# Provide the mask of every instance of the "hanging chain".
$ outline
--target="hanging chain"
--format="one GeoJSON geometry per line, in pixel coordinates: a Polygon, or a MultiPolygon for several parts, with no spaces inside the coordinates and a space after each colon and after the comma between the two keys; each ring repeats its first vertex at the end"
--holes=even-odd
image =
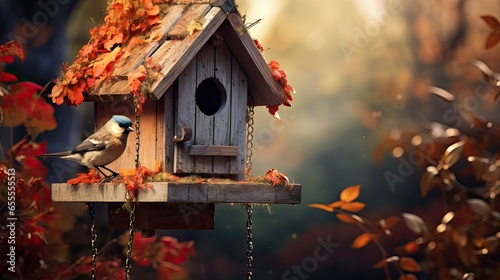
{"type": "MultiPolygon", "coordinates": [[[[247,117],[247,130],[246,149],[246,153],[245,172],[247,177],[250,177],[252,174],[252,167],[253,145],[254,119],[254,111],[253,100],[250,100],[251,106],[248,106],[247,117]]],[[[252,280],[253,274],[253,234],[252,229],[253,225],[252,216],[252,204],[246,204],[247,220],[246,226],[247,232],[247,250],[246,254],[247,262],[247,280],[252,280]]]]}
{"type": "Polygon", "coordinates": [[[129,233],[129,237],[127,245],[127,252],[125,264],[126,275],[126,279],[129,280],[130,278],[130,271],[132,267],[131,260],[132,247],[134,236],[135,211],[136,203],[132,201],[132,207],[130,213],[129,233]]]}
{"type": "Polygon", "coordinates": [[[247,280],[251,280],[253,276],[253,236],[252,229],[253,225],[252,218],[252,205],[250,204],[246,204],[247,220],[247,251],[246,255],[247,259],[247,280]]]}
{"type": "Polygon", "coordinates": [[[97,236],[95,228],[95,220],[94,203],[87,203],[86,205],[87,211],[90,217],[90,222],[91,242],[91,246],[92,264],[91,279],[94,280],[96,279],[96,261],[97,251],[96,244],[97,236]]]}
{"type": "MultiPolygon", "coordinates": [[[[135,200],[131,200],[131,205],[129,221],[129,237],[127,245],[127,252],[125,264],[126,279],[129,280],[130,278],[130,271],[132,267],[131,261],[132,247],[133,242],[134,238],[134,234],[135,212],[136,204],[135,200]]],[[[134,158],[136,171],[140,165],[139,159],[140,139],[140,116],[137,108],[137,104],[134,104],[135,118],[135,131],[136,135],[135,142],[135,156],[134,158]]],[[[136,198],[136,193],[132,197],[136,198]]]]}
{"type": "Polygon", "coordinates": [[[253,128],[254,122],[254,106],[248,106],[247,119],[247,129],[246,150],[245,172],[248,177],[252,175],[252,166],[253,146],[253,138],[254,126],[253,128]]]}

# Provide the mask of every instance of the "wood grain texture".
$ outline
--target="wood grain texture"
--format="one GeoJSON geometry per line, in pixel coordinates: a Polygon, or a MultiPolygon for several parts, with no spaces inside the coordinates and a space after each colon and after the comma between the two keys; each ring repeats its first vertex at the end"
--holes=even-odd
{"type": "MultiPolygon", "coordinates": [[[[135,220],[134,227],[137,229],[214,229],[214,224],[215,207],[214,204],[195,204],[191,203],[187,204],[144,203],[140,203],[136,205],[135,214],[135,220]]],[[[123,203],[108,203],[108,225],[114,228],[129,229],[129,212],[122,208],[123,203]]]]}
{"type": "MultiPolygon", "coordinates": [[[[174,145],[173,141],[175,133],[175,110],[174,106],[175,102],[175,89],[177,85],[177,84],[169,88],[166,93],[162,98],[164,99],[162,108],[158,108],[157,117],[159,123],[164,127],[159,130],[166,132],[162,135],[157,135],[164,140],[159,139],[160,144],[162,140],[164,144],[164,165],[163,167],[165,172],[173,173],[174,167],[174,145]]],[[[162,104],[158,102],[158,106],[161,106],[162,104]]]]}
{"type": "MultiPolygon", "coordinates": [[[[198,106],[195,106],[195,120],[196,124],[194,132],[194,145],[214,145],[214,116],[210,116],[206,115],[200,110],[198,106]]],[[[214,47],[208,44],[206,44],[199,52],[196,57],[197,62],[196,75],[196,85],[199,86],[202,81],[208,78],[212,78],[214,75],[215,67],[214,63],[215,53],[214,47]]],[[[209,174],[213,173],[213,158],[208,156],[195,156],[195,173],[202,173],[209,174]]]]}
{"type": "MultiPolygon", "coordinates": [[[[175,95],[176,99],[175,114],[176,118],[175,125],[175,134],[180,135],[182,127],[191,127],[194,131],[196,123],[194,118],[195,116],[196,105],[194,100],[196,88],[196,76],[197,62],[195,58],[187,66],[178,78],[178,83],[177,91],[175,95]]],[[[189,173],[194,173],[194,158],[190,157],[188,151],[189,147],[193,142],[192,140],[180,143],[174,145],[174,173],[178,174],[189,173]]]]}
{"type": "Polygon", "coordinates": [[[201,31],[197,31],[186,37],[182,41],[176,40],[168,40],[151,56],[152,60],[155,64],[158,63],[162,68],[161,73],[165,76],[162,78],[155,81],[151,87],[151,92],[158,98],[163,94],[168,87],[170,87],[175,80],[179,75],[194,58],[198,52],[205,44],[222,23],[226,17],[225,13],[218,7],[212,7],[204,17],[205,21],[201,31]]]}
{"type": "MultiPolygon", "coordinates": [[[[282,204],[300,204],[301,200],[301,184],[294,184],[287,186],[279,185],[272,187],[268,184],[250,183],[188,183],[151,182],[151,188],[139,189],[137,197],[138,202],[204,203],[259,203],[282,204]]],[[[52,184],[52,200],[55,202],[123,202],[125,199],[126,190],[125,185],[108,183],[101,186],[98,184],[91,184],[69,185],[61,183],[59,184],[52,184]]]]}
{"type": "Polygon", "coordinates": [[[245,174],[244,170],[245,166],[246,146],[246,123],[247,107],[248,81],[246,75],[234,56],[232,58],[231,98],[231,122],[230,133],[231,137],[230,141],[230,145],[239,147],[238,157],[230,159],[230,174],[233,174],[232,180],[240,180],[244,179],[245,174]]]}
{"type": "MultiPolygon", "coordinates": [[[[215,63],[214,76],[220,83],[223,87],[225,92],[225,97],[223,100],[222,108],[214,115],[214,135],[213,144],[218,146],[222,145],[226,146],[230,146],[231,104],[231,73],[232,69],[231,58],[231,54],[228,48],[223,44],[218,46],[214,46],[215,52],[215,63]]],[[[213,157],[213,174],[229,174],[230,159],[226,157],[213,157]]]]}
{"type": "Polygon", "coordinates": [[[255,45],[252,39],[240,18],[237,14],[227,14],[227,20],[221,25],[221,33],[232,53],[237,54],[236,58],[248,76],[249,82],[249,94],[252,96],[255,106],[268,105],[278,105],[283,103],[287,98],[279,83],[275,81],[269,68],[262,55],[255,45]]]}
{"type": "MultiPolygon", "coordinates": [[[[238,146],[223,146],[201,145],[191,145],[189,148],[189,155],[192,156],[214,156],[214,162],[217,157],[233,157],[237,156],[239,151],[238,146]]],[[[218,173],[215,171],[214,169],[214,173],[218,173]]],[[[226,159],[226,163],[228,162],[226,159]]],[[[226,174],[228,173],[224,173],[222,174],[226,174]]]]}
{"type": "Polygon", "coordinates": [[[187,28],[189,24],[192,20],[199,21],[203,20],[204,16],[212,7],[208,4],[195,4],[190,5],[187,10],[183,13],[182,17],[168,32],[168,37],[173,40],[182,40],[189,35],[187,28]]]}

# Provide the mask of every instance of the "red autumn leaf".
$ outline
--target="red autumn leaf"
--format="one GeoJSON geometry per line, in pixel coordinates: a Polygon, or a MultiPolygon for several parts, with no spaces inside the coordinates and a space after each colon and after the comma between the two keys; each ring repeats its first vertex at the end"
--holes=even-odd
{"type": "Polygon", "coordinates": [[[13,40],[0,45],[0,59],[1,61],[11,63],[13,60],[13,56],[18,56],[23,63],[25,57],[24,52],[22,44],[17,41],[13,40]],[[2,60],[2,58],[6,58],[6,60],[2,60]]]}
{"type": "Polygon", "coordinates": [[[147,14],[150,16],[154,16],[158,15],[160,11],[160,7],[157,5],[152,6],[150,9],[147,9],[147,14]]]}
{"type": "Polygon", "coordinates": [[[345,203],[340,206],[341,209],[346,210],[352,212],[358,212],[362,210],[365,206],[365,204],[360,202],[347,202],[349,203],[345,203]]]}
{"type": "Polygon", "coordinates": [[[252,40],[254,41],[254,43],[258,49],[262,52],[264,51],[263,47],[262,46],[257,39],[252,40]]]}
{"type": "Polygon", "coordinates": [[[489,49],[497,45],[500,40],[500,30],[498,30],[491,32],[488,36],[485,44],[485,48],[488,49],[489,49]]]}
{"type": "Polygon", "coordinates": [[[139,93],[139,88],[141,84],[141,83],[147,76],[147,74],[146,69],[144,65],[140,65],[138,68],[128,74],[128,83],[132,93],[139,93]]]}
{"type": "Polygon", "coordinates": [[[352,248],[361,248],[367,245],[373,238],[373,234],[369,233],[363,233],[356,238],[351,245],[352,248]]]}
{"type": "Polygon", "coordinates": [[[40,178],[44,177],[47,174],[48,170],[37,158],[31,157],[27,157],[23,162],[23,172],[27,177],[40,178]]]}
{"type": "Polygon", "coordinates": [[[387,259],[383,259],[379,261],[372,266],[375,268],[381,268],[387,266],[387,259]]]}
{"type": "Polygon", "coordinates": [[[78,184],[83,184],[96,183],[100,181],[102,179],[99,177],[99,173],[96,170],[92,169],[87,173],[78,173],[76,178],[68,179],[67,184],[75,185],[78,184]]]}
{"type": "Polygon", "coordinates": [[[328,212],[334,212],[334,208],[328,205],[320,204],[309,204],[308,207],[315,208],[327,211],[328,212]]]}
{"type": "Polygon", "coordinates": [[[9,83],[18,81],[17,77],[14,75],[10,73],[4,72],[0,72],[0,82],[5,83],[9,83]]]}
{"type": "Polygon", "coordinates": [[[275,169],[271,169],[266,173],[264,177],[271,182],[272,186],[275,186],[281,184],[286,185],[289,183],[288,179],[284,174],[280,173],[275,169]]]}
{"type": "Polygon", "coordinates": [[[268,64],[271,70],[276,70],[280,68],[280,66],[279,62],[275,61],[276,60],[271,60],[268,64]]]}
{"type": "Polygon", "coordinates": [[[351,186],[346,188],[342,191],[340,195],[340,199],[345,202],[351,202],[358,198],[360,190],[360,185],[354,185],[356,186],[351,186]]]}
{"type": "Polygon", "coordinates": [[[279,106],[277,105],[270,105],[266,106],[266,107],[271,115],[278,120],[280,120],[280,117],[278,113],[277,112],[279,108],[279,106]]]}
{"type": "Polygon", "coordinates": [[[483,15],[485,16],[481,16],[481,17],[485,22],[491,29],[496,30],[500,29],[500,23],[496,18],[496,17],[489,15],[483,15]]]}

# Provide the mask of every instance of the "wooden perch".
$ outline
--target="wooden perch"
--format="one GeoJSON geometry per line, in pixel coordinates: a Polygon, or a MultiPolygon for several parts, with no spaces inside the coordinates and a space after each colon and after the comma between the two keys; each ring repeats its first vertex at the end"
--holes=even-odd
{"type": "MultiPolygon", "coordinates": [[[[206,183],[183,183],[151,182],[151,188],[138,190],[137,199],[138,202],[160,202],[183,203],[260,203],[283,204],[299,204],[301,201],[301,185],[297,184],[293,184],[288,186],[279,185],[272,187],[268,184],[250,183],[222,183],[218,184],[206,183]]],[[[55,202],[125,202],[126,190],[124,184],[116,184],[108,183],[101,186],[98,184],[91,184],[69,185],[64,183],[52,184],[52,200],[55,202]]]]}

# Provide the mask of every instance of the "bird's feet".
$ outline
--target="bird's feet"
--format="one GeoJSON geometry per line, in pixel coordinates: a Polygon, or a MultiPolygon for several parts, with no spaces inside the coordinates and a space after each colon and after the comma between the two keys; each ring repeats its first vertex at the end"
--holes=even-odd
{"type": "Polygon", "coordinates": [[[106,176],[100,180],[99,184],[102,185],[106,183],[110,182],[117,177],[118,177],[119,174],[117,173],[113,173],[112,175],[106,176]]]}

